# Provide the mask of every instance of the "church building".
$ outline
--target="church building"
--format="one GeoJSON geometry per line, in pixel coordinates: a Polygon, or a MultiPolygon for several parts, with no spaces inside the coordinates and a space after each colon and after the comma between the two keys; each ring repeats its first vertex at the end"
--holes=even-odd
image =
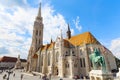
{"type": "Polygon", "coordinates": [[[114,56],[111,51],[104,47],[91,33],[92,32],[86,32],[73,36],[72,37],[71,32],[69,24],[68,25],[68,29],[66,32],[67,37],[65,38],[63,38],[62,31],[60,37],[57,37],[55,41],[53,41],[51,40],[49,44],[43,44],[43,33],[44,29],[43,18],[41,15],[41,4],[39,8],[38,14],[34,22],[32,40],[32,42],[29,50],[27,62],[27,68],[26,70],[30,72],[35,71],[33,72],[38,72],[42,74],[52,74],[50,75],[55,76],[64,77],[73,78],[73,76],[78,75],[88,76],[90,69],[91,71],[93,67],[89,58],[89,55],[93,53],[94,49],[96,49],[96,48],[100,51],[101,55],[103,55],[105,59],[107,70],[111,71],[112,70],[117,68],[114,56]]]}

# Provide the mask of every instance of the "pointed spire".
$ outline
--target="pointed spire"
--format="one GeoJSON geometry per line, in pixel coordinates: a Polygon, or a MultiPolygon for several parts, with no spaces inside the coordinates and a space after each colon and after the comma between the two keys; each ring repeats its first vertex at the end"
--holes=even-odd
{"type": "Polygon", "coordinates": [[[62,32],[62,28],[61,31],[61,36],[60,34],[61,41],[63,39],[62,32]]]}
{"type": "Polygon", "coordinates": [[[67,37],[69,40],[71,37],[71,33],[70,28],[68,23],[68,26],[67,37]]]}
{"type": "Polygon", "coordinates": [[[41,2],[40,2],[38,14],[38,17],[41,17],[41,2]]]}
{"type": "Polygon", "coordinates": [[[53,41],[51,37],[51,39],[51,44],[53,41]]]}
{"type": "Polygon", "coordinates": [[[70,31],[69,22],[68,24],[68,31],[70,31]]]}

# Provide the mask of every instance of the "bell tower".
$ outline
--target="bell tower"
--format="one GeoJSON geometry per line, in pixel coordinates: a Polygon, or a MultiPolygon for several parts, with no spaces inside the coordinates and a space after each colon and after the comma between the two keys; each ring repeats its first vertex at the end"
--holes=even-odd
{"type": "Polygon", "coordinates": [[[43,27],[44,27],[43,23],[43,19],[41,15],[41,2],[40,5],[39,9],[38,14],[34,22],[33,33],[32,40],[32,44],[31,45],[34,49],[34,54],[43,44],[43,27]]]}
{"type": "Polygon", "coordinates": [[[32,65],[33,67],[33,63],[34,61],[33,56],[43,44],[43,27],[44,29],[43,19],[41,15],[41,2],[39,8],[38,13],[34,22],[33,30],[32,41],[29,52],[28,56],[28,60],[27,58],[29,64],[27,70],[31,71],[33,69],[32,65]]]}

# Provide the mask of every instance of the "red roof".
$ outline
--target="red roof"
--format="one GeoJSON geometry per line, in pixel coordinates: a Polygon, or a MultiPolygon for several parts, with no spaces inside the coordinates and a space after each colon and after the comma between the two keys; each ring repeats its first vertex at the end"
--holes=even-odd
{"type": "MultiPolygon", "coordinates": [[[[0,58],[0,62],[16,62],[17,60],[17,58],[16,57],[12,57],[4,56],[0,58]]],[[[20,58],[21,62],[26,62],[26,60],[25,59],[21,59],[20,58]]]]}

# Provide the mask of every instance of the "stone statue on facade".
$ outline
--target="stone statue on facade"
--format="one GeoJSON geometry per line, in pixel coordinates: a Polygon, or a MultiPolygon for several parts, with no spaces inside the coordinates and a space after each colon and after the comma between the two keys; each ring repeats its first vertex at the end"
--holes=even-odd
{"type": "Polygon", "coordinates": [[[104,57],[101,55],[99,50],[95,48],[94,52],[89,56],[93,66],[94,71],[95,70],[99,70],[101,67],[101,69],[104,73],[108,72],[106,70],[106,66],[104,57]]]}

